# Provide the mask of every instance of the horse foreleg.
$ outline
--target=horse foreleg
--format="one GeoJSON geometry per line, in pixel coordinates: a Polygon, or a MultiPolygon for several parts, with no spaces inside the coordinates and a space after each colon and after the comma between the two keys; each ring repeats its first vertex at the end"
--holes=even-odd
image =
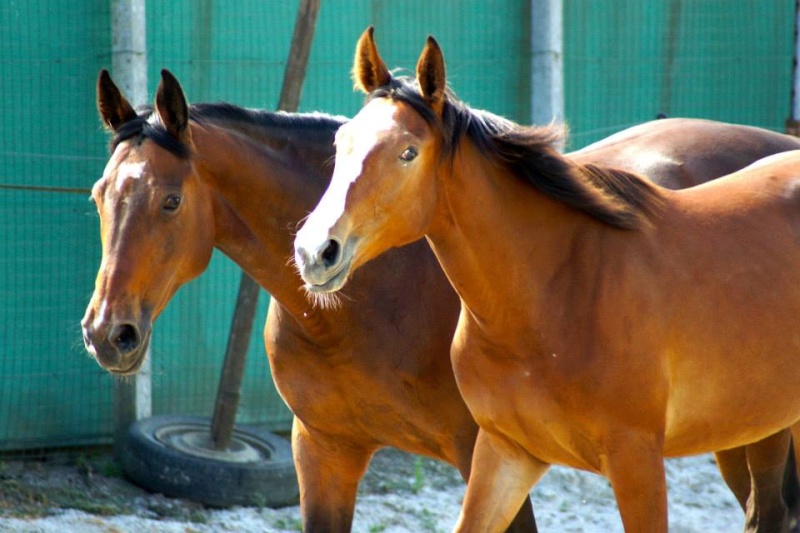
{"type": "Polygon", "coordinates": [[[366,470],[374,450],[368,450],[334,437],[311,430],[295,417],[292,430],[292,445],[300,492],[300,505],[304,532],[345,533],[351,531],[358,485],[366,470]]]}
{"type": "Polygon", "coordinates": [[[529,506],[528,493],[530,489],[546,471],[549,466],[530,455],[517,445],[501,437],[488,434],[483,430],[479,430],[472,459],[472,467],[461,512],[454,531],[461,532],[501,532],[510,526],[515,518],[526,509],[523,505],[527,501],[529,506]]]}
{"type": "Polygon", "coordinates": [[[603,460],[603,471],[611,483],[625,532],[641,532],[668,533],[667,493],[663,454],[663,446],[661,440],[651,434],[635,433],[616,433],[614,441],[606,448],[603,460]]]}
{"type": "MultiPolygon", "coordinates": [[[[532,505],[528,495],[519,511],[506,531],[506,533],[538,533],[532,505]]],[[[458,452],[455,460],[455,464],[465,482],[469,481],[470,474],[472,466],[472,460],[474,448],[474,438],[477,434],[477,429],[476,432],[469,441],[469,444],[462,442],[458,443],[455,447],[458,452]]]]}

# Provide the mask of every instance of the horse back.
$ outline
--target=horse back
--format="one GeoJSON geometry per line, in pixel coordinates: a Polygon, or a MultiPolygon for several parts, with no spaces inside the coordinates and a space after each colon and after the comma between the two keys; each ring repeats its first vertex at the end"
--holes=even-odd
{"type": "Polygon", "coordinates": [[[607,166],[624,168],[640,173],[661,186],[672,189],[680,189],[703,183],[737,171],[758,160],[776,153],[800,149],[800,139],[787,135],[756,127],[689,118],[675,118],[650,121],[627,129],[570,154],[570,158],[580,163],[602,160],[607,166]]]}

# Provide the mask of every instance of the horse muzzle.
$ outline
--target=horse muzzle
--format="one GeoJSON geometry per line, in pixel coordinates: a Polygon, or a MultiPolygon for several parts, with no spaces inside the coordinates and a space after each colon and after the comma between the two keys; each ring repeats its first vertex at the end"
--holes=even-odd
{"type": "Polygon", "coordinates": [[[345,284],[350,274],[352,261],[352,246],[342,246],[337,239],[331,238],[326,240],[317,246],[309,247],[302,244],[296,244],[295,251],[295,261],[299,272],[305,284],[305,288],[312,293],[325,293],[339,291],[345,284]]]}
{"type": "Polygon", "coordinates": [[[150,341],[151,325],[147,322],[138,323],[131,321],[91,321],[87,315],[82,322],[83,341],[87,350],[105,370],[117,375],[132,375],[138,372],[145,358],[150,341]]]}

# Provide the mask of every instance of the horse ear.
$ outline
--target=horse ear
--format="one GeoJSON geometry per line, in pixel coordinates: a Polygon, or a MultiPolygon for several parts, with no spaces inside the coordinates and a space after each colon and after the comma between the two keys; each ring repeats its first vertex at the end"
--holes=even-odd
{"type": "Polygon", "coordinates": [[[377,88],[388,85],[391,80],[391,75],[379,54],[373,37],[374,27],[370,25],[361,36],[357,44],[352,75],[354,82],[356,88],[368,94],[377,88]]]}
{"type": "Polygon", "coordinates": [[[188,105],[180,83],[170,71],[163,69],[161,72],[162,78],[158,87],[155,102],[156,112],[167,130],[174,138],[181,140],[186,140],[188,133],[188,105]]]}
{"type": "Polygon", "coordinates": [[[419,58],[416,68],[416,72],[417,80],[422,96],[437,113],[441,112],[444,102],[444,98],[446,83],[444,58],[441,49],[436,40],[432,36],[428,36],[426,45],[419,58]]]}
{"type": "Polygon", "coordinates": [[[97,106],[99,114],[105,126],[115,131],[123,124],[137,117],[135,110],[121,92],[117,86],[113,81],[108,71],[104,68],[100,73],[97,82],[96,92],[97,94],[97,106]]]}

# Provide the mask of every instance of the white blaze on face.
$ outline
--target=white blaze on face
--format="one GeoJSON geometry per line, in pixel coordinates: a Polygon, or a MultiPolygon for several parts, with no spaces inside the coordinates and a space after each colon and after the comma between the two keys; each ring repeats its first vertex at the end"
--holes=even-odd
{"type": "Polygon", "coordinates": [[[379,99],[371,102],[360,111],[351,121],[340,128],[336,142],[337,147],[335,165],[330,185],[317,206],[298,233],[296,243],[308,250],[314,250],[329,239],[331,229],[343,214],[348,191],[362,173],[364,161],[378,141],[382,133],[393,128],[396,108],[389,100],[379,99]]]}
{"type": "Polygon", "coordinates": [[[127,162],[119,165],[118,169],[116,185],[118,191],[121,191],[128,180],[138,180],[144,175],[145,167],[145,162],[141,162],[131,163],[127,162]]]}

